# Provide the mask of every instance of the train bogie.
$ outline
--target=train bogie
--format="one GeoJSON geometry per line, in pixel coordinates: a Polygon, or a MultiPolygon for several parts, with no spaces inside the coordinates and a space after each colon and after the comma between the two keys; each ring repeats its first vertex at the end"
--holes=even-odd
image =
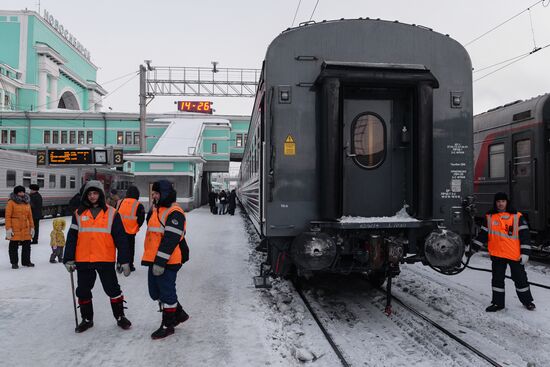
{"type": "Polygon", "coordinates": [[[454,40],[425,28],[392,22],[365,19],[333,21],[307,25],[285,31],[271,43],[266,54],[240,173],[239,198],[268,246],[270,261],[276,272],[285,272],[288,262],[303,273],[313,272],[386,271],[392,263],[423,261],[436,267],[451,268],[460,262],[464,247],[463,239],[468,239],[470,214],[464,209],[472,190],[472,100],[470,59],[463,47],[454,40]]]}

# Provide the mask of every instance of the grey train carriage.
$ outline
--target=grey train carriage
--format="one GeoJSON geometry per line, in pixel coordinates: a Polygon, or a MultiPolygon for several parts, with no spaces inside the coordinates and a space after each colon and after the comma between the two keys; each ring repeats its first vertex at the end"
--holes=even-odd
{"type": "Polygon", "coordinates": [[[309,23],[282,32],[268,47],[257,92],[239,178],[238,197],[268,249],[268,261],[272,273],[283,275],[291,271],[306,277],[319,272],[342,273],[366,273],[380,285],[386,277],[399,274],[399,263],[422,262],[440,270],[452,269],[459,265],[470,237],[472,188],[472,80],[470,58],[465,49],[455,40],[424,27],[380,20],[358,19],[309,23]]]}
{"type": "Polygon", "coordinates": [[[532,235],[534,255],[550,256],[550,93],[524,101],[516,101],[474,116],[474,151],[475,157],[474,188],[477,210],[476,220],[481,220],[481,216],[491,208],[494,194],[499,191],[508,192],[512,204],[527,218],[532,235]]]}

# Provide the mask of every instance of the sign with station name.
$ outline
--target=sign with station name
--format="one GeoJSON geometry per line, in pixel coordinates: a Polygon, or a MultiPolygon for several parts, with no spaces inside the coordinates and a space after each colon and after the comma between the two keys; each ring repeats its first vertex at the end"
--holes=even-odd
{"type": "Polygon", "coordinates": [[[73,46],[88,60],[90,60],[90,52],[71,34],[68,31],[65,27],[46,10],[45,9],[43,17],[46,21],[49,24],[64,38],[73,46]]]}

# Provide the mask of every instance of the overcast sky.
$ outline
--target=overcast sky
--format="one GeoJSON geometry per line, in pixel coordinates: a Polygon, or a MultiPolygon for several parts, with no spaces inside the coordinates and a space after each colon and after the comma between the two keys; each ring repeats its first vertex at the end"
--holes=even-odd
{"type": "MultiPolygon", "coordinates": [[[[291,26],[299,0],[251,0],[213,1],[166,0],[146,1],[124,0],[41,0],[41,15],[45,8],[58,20],[90,51],[92,60],[98,67],[98,80],[111,94],[104,101],[104,111],[109,107],[116,111],[138,112],[138,78],[132,80],[115,92],[116,88],[129,79],[125,78],[110,83],[106,82],[136,70],[145,59],[152,59],[153,65],[174,66],[211,66],[211,61],[219,61],[219,67],[246,68],[260,68],[268,44],[283,30],[291,26]]],[[[538,0],[470,0],[454,1],[432,0],[404,0],[382,1],[358,0],[319,0],[312,19],[317,21],[344,18],[370,17],[428,26],[441,33],[448,34],[462,44],[466,44],[495,26],[534,4],[538,0]]],[[[550,0],[531,7],[531,12],[525,12],[495,31],[466,47],[470,54],[474,68],[479,69],[520,55],[550,43],[550,7],[545,7],[550,0]]],[[[517,99],[526,99],[550,91],[550,46],[508,67],[474,83],[474,112],[478,113],[517,99]]],[[[218,114],[251,114],[252,98],[202,98],[214,101],[214,108],[218,114]]],[[[38,0],[1,0],[0,7],[7,10],[38,9],[38,0]]],[[[158,97],[148,107],[149,112],[174,111],[176,97],[158,97]]],[[[318,0],[301,0],[294,25],[309,19],[318,0]]],[[[474,74],[474,80],[484,75],[482,71],[474,74]]]]}

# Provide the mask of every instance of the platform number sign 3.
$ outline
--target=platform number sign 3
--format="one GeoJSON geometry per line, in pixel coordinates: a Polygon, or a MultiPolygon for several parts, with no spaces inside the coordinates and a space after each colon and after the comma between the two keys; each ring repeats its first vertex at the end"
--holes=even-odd
{"type": "Polygon", "coordinates": [[[124,163],[123,160],[123,150],[121,149],[114,149],[113,152],[113,164],[116,165],[121,165],[124,163]]]}

